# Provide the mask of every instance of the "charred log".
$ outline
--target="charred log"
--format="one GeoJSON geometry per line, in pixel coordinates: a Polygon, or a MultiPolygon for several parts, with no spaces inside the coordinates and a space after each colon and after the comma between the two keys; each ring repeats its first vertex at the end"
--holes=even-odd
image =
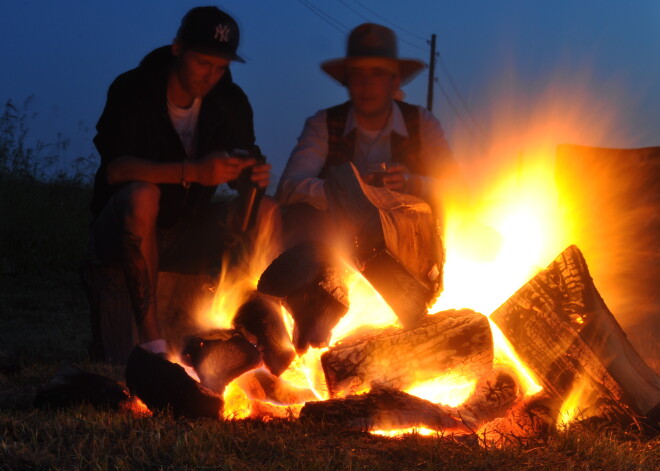
{"type": "Polygon", "coordinates": [[[200,337],[192,337],[187,340],[186,345],[182,353],[183,361],[193,367],[198,375],[201,382],[204,386],[219,394],[223,393],[226,385],[242,374],[261,365],[261,356],[257,348],[238,332],[234,330],[217,330],[200,337]]]}
{"type": "Polygon", "coordinates": [[[332,167],[328,172],[324,186],[330,210],[337,221],[345,227],[344,232],[353,247],[353,255],[358,267],[399,317],[405,328],[414,326],[424,317],[428,307],[441,290],[442,282],[443,255],[438,223],[429,206],[417,197],[363,184],[351,163],[332,167]]]}
{"type": "Polygon", "coordinates": [[[542,392],[537,395],[520,401],[510,408],[505,416],[487,423],[477,431],[480,439],[488,446],[502,447],[508,445],[522,446],[520,445],[542,444],[546,442],[550,432],[556,425],[556,403],[542,392]]]}
{"type": "Polygon", "coordinates": [[[278,376],[287,369],[296,356],[288,333],[284,324],[279,303],[265,296],[255,293],[239,309],[233,320],[233,326],[244,335],[246,339],[257,346],[264,364],[274,375],[278,376]]]}
{"type": "Polygon", "coordinates": [[[126,381],[131,393],[141,399],[153,413],[170,413],[175,417],[183,416],[190,418],[206,417],[217,418],[221,415],[223,404],[223,398],[194,380],[189,376],[181,366],[170,362],[160,356],[148,352],[139,347],[135,347],[128,360],[126,368],[126,381]]]}
{"type": "Polygon", "coordinates": [[[425,318],[417,328],[406,330],[393,327],[347,338],[322,355],[321,360],[329,391],[332,397],[357,393],[370,389],[375,385],[405,389],[420,381],[429,380],[451,371],[469,377],[480,377],[491,370],[494,355],[492,336],[487,318],[481,314],[466,309],[445,311],[425,318]]]}
{"type": "Polygon", "coordinates": [[[482,425],[497,418],[504,417],[513,406],[522,399],[522,393],[516,375],[510,369],[498,367],[479,379],[471,396],[462,404],[455,409],[455,414],[460,417],[467,424],[475,430],[482,425]]]}
{"type": "Polygon", "coordinates": [[[548,394],[563,401],[568,398],[576,385],[586,383],[593,392],[589,405],[597,415],[614,419],[627,415],[645,415],[660,403],[660,379],[644,362],[628,341],[625,334],[605,304],[593,283],[583,256],[574,245],[567,249],[546,269],[538,274],[491,315],[491,319],[498,325],[548,394]]]}
{"type": "Polygon", "coordinates": [[[402,429],[414,427],[423,427],[439,431],[467,433],[469,429],[457,416],[440,406],[393,388],[377,388],[365,394],[348,396],[344,398],[315,402],[307,402],[300,412],[300,419],[321,423],[329,422],[345,429],[359,431],[390,430],[402,429]]]}
{"type": "Polygon", "coordinates": [[[296,351],[303,353],[311,346],[319,348],[327,346],[331,338],[332,330],[349,309],[348,290],[345,283],[346,270],[339,262],[334,253],[321,243],[310,242],[301,244],[288,250],[274,260],[262,275],[258,284],[259,292],[281,298],[283,303],[295,321],[293,340],[296,351]]]}
{"type": "Polygon", "coordinates": [[[111,379],[103,376],[87,372],[72,365],[63,365],[49,382],[38,390],[34,402],[34,406],[40,408],[63,408],[86,403],[98,408],[104,408],[117,409],[121,403],[129,398],[128,392],[118,383],[111,379]]]}

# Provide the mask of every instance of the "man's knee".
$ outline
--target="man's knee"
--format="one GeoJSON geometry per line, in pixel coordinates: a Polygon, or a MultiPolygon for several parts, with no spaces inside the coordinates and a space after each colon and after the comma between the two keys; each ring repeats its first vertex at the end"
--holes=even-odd
{"type": "Polygon", "coordinates": [[[131,182],[119,189],[115,201],[115,208],[126,223],[139,225],[146,224],[150,226],[154,224],[158,215],[160,196],[160,188],[155,184],[144,182],[131,182]]]}

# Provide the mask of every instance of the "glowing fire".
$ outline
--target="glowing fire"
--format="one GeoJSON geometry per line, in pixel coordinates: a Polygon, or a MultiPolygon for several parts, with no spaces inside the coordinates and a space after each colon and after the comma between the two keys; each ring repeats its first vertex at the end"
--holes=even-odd
{"type": "MultiPolygon", "coordinates": [[[[444,210],[444,246],[446,253],[444,272],[444,291],[429,313],[450,309],[467,308],[489,315],[541,269],[545,267],[570,244],[578,244],[603,266],[607,266],[608,254],[594,250],[587,234],[577,233],[560,205],[554,161],[557,144],[565,142],[603,145],[613,126],[613,114],[594,104],[584,87],[571,93],[565,89],[559,92],[551,90],[522,116],[513,111],[513,104],[528,103],[501,91],[496,94],[504,99],[504,105],[496,106],[490,149],[476,149],[472,138],[456,135],[453,144],[456,156],[480,154],[481,158],[461,161],[466,184],[443,188],[436,195],[444,210]]],[[[248,272],[231,273],[220,281],[211,315],[203,313],[209,327],[229,327],[232,317],[271,260],[280,252],[271,242],[277,238],[266,228],[255,245],[259,252],[250,260],[248,272]]],[[[350,310],[333,331],[331,346],[359,327],[397,324],[397,318],[388,306],[359,273],[351,269],[349,283],[350,310]]],[[[464,378],[448,372],[445,376],[411,386],[407,392],[434,402],[454,406],[461,404],[472,393],[477,378],[464,378]]],[[[241,418],[262,414],[274,416],[298,415],[301,405],[264,404],[249,398],[239,385],[240,378],[228,386],[225,392],[225,417],[241,418]]],[[[328,393],[319,359],[324,350],[310,349],[306,354],[297,358],[281,379],[299,388],[307,388],[319,399],[328,399],[328,393]]],[[[519,359],[513,348],[492,322],[496,362],[509,364],[517,373],[523,390],[528,396],[542,389],[519,359]]],[[[578,387],[562,409],[563,421],[571,421],[587,393],[578,387]]],[[[282,310],[290,334],[294,323],[288,313],[282,310]]],[[[405,430],[377,432],[388,435],[405,433],[405,430]]],[[[602,275],[603,270],[592,270],[595,279],[602,275]]],[[[438,433],[415,428],[416,433],[438,433]]]]}

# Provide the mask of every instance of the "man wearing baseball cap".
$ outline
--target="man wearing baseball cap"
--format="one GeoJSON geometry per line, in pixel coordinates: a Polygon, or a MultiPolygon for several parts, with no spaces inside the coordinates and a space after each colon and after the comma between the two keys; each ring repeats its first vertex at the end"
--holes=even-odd
{"type": "MultiPolygon", "coordinates": [[[[92,206],[93,218],[90,233],[90,247],[94,261],[101,264],[119,263],[122,267],[132,304],[142,352],[165,357],[169,351],[159,326],[156,302],[158,270],[217,275],[221,265],[221,257],[229,237],[232,205],[210,202],[218,184],[229,183],[241,192],[250,186],[265,189],[270,178],[270,165],[236,155],[236,148],[256,155],[252,108],[244,92],[231,80],[230,63],[244,61],[237,53],[239,42],[239,27],[232,17],[215,7],[194,7],[183,18],[172,45],[155,49],[143,59],[138,67],[118,76],[110,86],[105,107],[97,125],[94,141],[102,160],[95,177],[92,206]]],[[[115,362],[124,362],[125,358],[108,358],[107,350],[99,355],[115,362]]]]}
{"type": "Polygon", "coordinates": [[[431,113],[420,107],[397,100],[402,94],[400,87],[414,78],[425,66],[421,60],[398,58],[396,35],[392,30],[378,24],[366,23],[354,28],[348,38],[346,56],[321,63],[322,70],[348,91],[350,101],[318,112],[307,120],[297,145],[293,150],[278,186],[276,197],[285,208],[285,228],[299,232],[299,238],[293,233],[293,239],[322,239],[327,232],[326,197],[324,190],[324,176],[330,167],[352,161],[365,183],[387,188],[393,191],[411,194],[430,202],[443,179],[452,178],[455,167],[451,152],[439,122],[431,113]]]}

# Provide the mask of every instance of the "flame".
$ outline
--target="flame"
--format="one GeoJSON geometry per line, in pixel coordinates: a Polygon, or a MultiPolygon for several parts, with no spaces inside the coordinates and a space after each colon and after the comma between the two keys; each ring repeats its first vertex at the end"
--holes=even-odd
{"type": "Polygon", "coordinates": [[[455,407],[461,404],[472,394],[477,380],[473,378],[467,378],[462,375],[449,372],[449,373],[431,380],[416,384],[406,390],[406,392],[431,402],[455,407]]]}
{"type": "Polygon", "coordinates": [[[558,414],[557,423],[558,426],[566,426],[575,419],[585,419],[593,415],[590,405],[593,405],[593,392],[594,394],[593,384],[587,379],[582,379],[575,383],[570,393],[561,406],[558,414]]]}
{"type": "MultiPolygon", "coordinates": [[[[464,183],[442,185],[435,196],[443,209],[445,262],[444,269],[444,291],[428,312],[467,308],[489,315],[569,245],[577,244],[590,262],[591,273],[598,284],[605,279],[602,289],[609,296],[613,283],[606,273],[613,266],[621,266],[620,249],[633,238],[643,218],[616,220],[613,212],[594,215],[617,229],[628,223],[619,236],[608,239],[607,246],[594,243],[592,234],[581,232],[562,199],[562,175],[556,175],[555,160],[557,144],[563,143],[616,147],[615,142],[627,142],[616,113],[623,109],[622,103],[606,102],[602,96],[613,96],[597,92],[590,77],[573,74],[546,85],[536,96],[521,96],[514,80],[507,76],[492,94],[501,101],[492,105],[487,147],[462,131],[449,138],[464,175],[464,183]]],[[[274,255],[272,231],[262,230],[256,245],[258,252],[243,272],[223,270],[211,316],[206,317],[212,327],[228,327],[234,314],[274,255]]],[[[347,263],[350,310],[333,331],[331,346],[360,327],[384,326],[398,323],[394,313],[363,277],[347,263]]],[[[445,376],[412,386],[407,392],[434,402],[454,407],[464,402],[474,388],[476,378],[465,378],[448,371],[445,376]]],[[[329,398],[319,360],[324,349],[311,349],[297,359],[281,377],[297,387],[308,387],[319,400],[329,398]]],[[[508,364],[517,372],[523,390],[528,396],[542,389],[499,329],[492,324],[496,362],[508,364]]],[[[247,417],[254,413],[255,403],[233,382],[225,391],[225,417],[247,417]]],[[[573,419],[590,392],[580,383],[562,407],[562,420],[566,423],[573,419]]],[[[439,432],[418,428],[372,432],[390,436],[404,433],[435,434],[439,432]]],[[[588,175],[604,188],[618,183],[597,175],[588,175]]],[[[294,323],[290,315],[282,310],[290,334],[294,323]]],[[[614,306],[623,302],[609,299],[614,306]]],[[[488,110],[480,116],[488,118],[488,110]]]]}

